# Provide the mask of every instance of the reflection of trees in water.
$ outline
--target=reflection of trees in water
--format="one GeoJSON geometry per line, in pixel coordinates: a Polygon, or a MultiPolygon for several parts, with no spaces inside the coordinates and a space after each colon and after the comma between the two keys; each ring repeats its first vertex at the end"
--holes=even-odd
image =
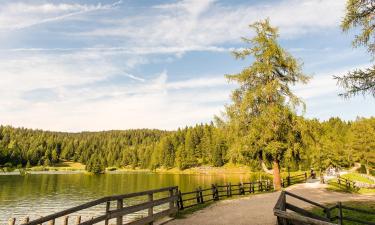
{"type": "MultiPolygon", "coordinates": [[[[222,184],[230,182],[234,184],[251,180],[255,180],[263,176],[261,173],[247,174],[218,174],[212,175],[166,174],[144,173],[118,173],[98,175],[78,174],[30,174],[23,176],[0,176],[0,210],[2,213],[0,216],[0,224],[5,224],[9,217],[13,216],[20,218],[27,215],[28,216],[46,215],[67,208],[75,206],[94,199],[109,195],[128,193],[177,185],[184,191],[188,191],[195,190],[198,186],[205,187],[209,187],[214,183],[222,184]]],[[[99,207],[96,209],[82,212],[81,215],[101,213],[103,208],[99,207]]],[[[141,197],[132,201],[143,201],[141,197]]]]}

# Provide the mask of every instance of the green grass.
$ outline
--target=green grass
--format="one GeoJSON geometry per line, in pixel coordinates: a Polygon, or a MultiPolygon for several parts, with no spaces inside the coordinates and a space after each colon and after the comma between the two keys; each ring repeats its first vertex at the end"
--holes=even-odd
{"type": "Polygon", "coordinates": [[[360,175],[361,174],[355,173],[347,173],[349,174],[345,174],[340,177],[343,177],[352,181],[357,181],[365,183],[373,184],[375,183],[374,181],[360,175]]]}
{"type": "MultiPolygon", "coordinates": [[[[355,201],[351,202],[343,202],[342,205],[345,206],[351,207],[368,211],[373,212],[373,214],[367,214],[353,211],[345,209],[343,209],[343,216],[358,219],[364,221],[371,222],[375,222],[375,201],[368,201],[364,202],[355,201]]],[[[321,216],[325,216],[321,208],[317,207],[311,209],[311,212],[321,216]]],[[[336,216],[337,216],[339,212],[337,208],[331,211],[331,217],[336,216]]],[[[344,221],[344,225],[359,225],[361,224],[357,223],[349,221],[344,221]]],[[[336,204],[331,204],[326,206],[331,207],[335,205],[336,204]]],[[[332,222],[339,222],[336,220],[332,222]]]]}

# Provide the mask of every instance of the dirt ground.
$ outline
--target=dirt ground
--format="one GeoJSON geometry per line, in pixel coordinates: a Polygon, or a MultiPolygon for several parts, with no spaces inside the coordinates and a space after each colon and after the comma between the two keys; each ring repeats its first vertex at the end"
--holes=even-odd
{"type": "MultiPolygon", "coordinates": [[[[269,193],[254,195],[232,200],[226,200],[220,201],[208,207],[189,215],[185,218],[172,220],[166,224],[168,225],[243,225],[276,225],[276,219],[273,213],[273,208],[280,193],[281,192],[275,192],[273,193],[269,193]]],[[[327,192],[326,186],[319,183],[306,183],[292,186],[286,189],[291,192],[319,203],[332,203],[340,201],[363,201],[370,200],[375,201],[375,195],[362,195],[328,191],[327,192]]],[[[310,205],[288,196],[287,197],[287,201],[304,208],[312,207],[310,205]]]]}

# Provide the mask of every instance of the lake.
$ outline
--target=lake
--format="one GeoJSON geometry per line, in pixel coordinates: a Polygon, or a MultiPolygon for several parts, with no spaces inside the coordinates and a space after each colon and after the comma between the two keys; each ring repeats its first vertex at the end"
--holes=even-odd
{"type": "MultiPolygon", "coordinates": [[[[24,176],[16,175],[8,175],[0,176],[0,224],[6,224],[10,217],[16,217],[18,222],[23,217],[28,216],[33,219],[66,209],[98,198],[110,195],[129,193],[158,188],[177,185],[182,192],[195,190],[198,186],[205,187],[210,187],[212,183],[216,183],[221,184],[229,182],[236,183],[257,179],[254,174],[219,174],[217,175],[165,174],[146,172],[124,172],[122,173],[113,173],[98,175],[92,175],[80,173],[76,174],[28,174],[24,176]]],[[[83,212],[79,215],[90,219],[92,215],[99,215],[103,213],[103,209],[95,208],[83,212]]],[[[140,215],[131,215],[134,217],[140,215]]]]}

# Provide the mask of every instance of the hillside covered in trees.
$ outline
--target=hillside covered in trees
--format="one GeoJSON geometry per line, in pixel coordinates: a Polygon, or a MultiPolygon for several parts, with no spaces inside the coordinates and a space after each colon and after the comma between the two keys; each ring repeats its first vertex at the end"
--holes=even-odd
{"type": "MultiPolygon", "coordinates": [[[[260,170],[262,155],[255,155],[257,151],[250,149],[240,149],[234,138],[225,127],[211,123],[198,125],[172,131],[148,130],[144,129],[138,130],[69,133],[53,132],[20,128],[15,128],[8,126],[0,126],[0,165],[17,166],[53,165],[61,160],[69,160],[83,163],[87,165],[89,170],[94,170],[98,165],[101,169],[111,166],[121,167],[126,166],[131,166],[135,168],[171,168],[176,167],[183,169],[202,165],[221,166],[228,162],[246,165],[250,166],[253,170],[260,170]]],[[[282,167],[289,166],[293,169],[325,168],[331,165],[342,167],[350,167],[355,161],[375,166],[375,154],[372,150],[375,146],[375,118],[360,118],[352,122],[346,122],[335,118],[322,122],[300,118],[299,135],[301,145],[288,150],[281,162],[282,167]]]]}

